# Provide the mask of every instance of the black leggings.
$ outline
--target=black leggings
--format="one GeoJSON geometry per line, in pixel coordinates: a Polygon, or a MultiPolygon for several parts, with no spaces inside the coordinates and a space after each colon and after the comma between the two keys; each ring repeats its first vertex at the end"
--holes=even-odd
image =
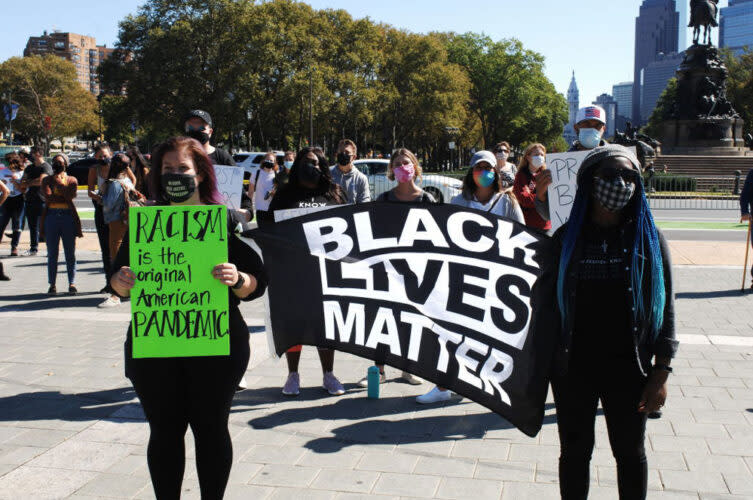
{"type": "Polygon", "coordinates": [[[638,406],[646,380],[634,362],[616,362],[603,369],[570,366],[569,374],[553,378],[552,385],[556,409],[561,450],[559,465],[560,493],[563,500],[584,500],[588,496],[590,462],[594,445],[594,429],[596,413],[599,400],[602,404],[612,451],[616,460],[619,496],[621,500],[642,500],[646,498],[648,473],[644,442],[645,438],[646,414],[638,412],[638,406]]]}
{"type": "Polygon", "coordinates": [[[232,463],[232,444],[228,429],[228,420],[234,392],[246,368],[249,358],[248,335],[236,335],[242,339],[231,339],[231,357],[154,359],[128,359],[128,374],[144,409],[150,428],[150,436],[147,453],[148,464],[155,494],[158,499],[179,499],[185,464],[184,434],[190,425],[195,441],[197,470],[202,500],[223,498],[232,463]]]}

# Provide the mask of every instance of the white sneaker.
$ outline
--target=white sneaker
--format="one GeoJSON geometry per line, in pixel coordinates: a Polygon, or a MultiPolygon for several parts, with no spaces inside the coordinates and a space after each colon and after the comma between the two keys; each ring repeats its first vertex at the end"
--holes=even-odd
{"type": "Polygon", "coordinates": [[[421,385],[422,383],[421,379],[420,379],[412,374],[407,372],[403,371],[400,378],[404,381],[411,385],[421,385]]]}
{"type": "Polygon", "coordinates": [[[416,402],[420,404],[431,404],[450,400],[452,396],[452,392],[450,390],[446,390],[442,391],[438,387],[434,387],[433,389],[425,394],[416,397],[416,402]]]}
{"type": "MultiPolygon", "coordinates": [[[[367,388],[368,386],[368,376],[361,378],[361,380],[357,383],[360,387],[367,388]]],[[[379,381],[380,385],[386,383],[386,374],[384,373],[380,373],[379,381]]]]}
{"type": "Polygon", "coordinates": [[[240,380],[236,389],[236,393],[237,392],[244,390],[248,388],[248,385],[246,380],[245,375],[244,375],[241,380],[240,380]]]}
{"type": "Polygon", "coordinates": [[[111,295],[104,301],[96,306],[99,308],[110,308],[118,306],[121,302],[119,297],[114,295],[111,295]]]}

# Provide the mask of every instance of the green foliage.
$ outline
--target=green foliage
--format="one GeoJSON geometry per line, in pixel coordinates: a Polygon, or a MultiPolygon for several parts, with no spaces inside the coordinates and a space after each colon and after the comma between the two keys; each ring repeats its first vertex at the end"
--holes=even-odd
{"type": "Polygon", "coordinates": [[[693,192],[697,190],[697,179],[693,177],[670,174],[656,173],[649,182],[651,187],[658,192],[693,192]]]}
{"type": "Polygon", "coordinates": [[[649,136],[662,141],[663,135],[663,131],[662,126],[664,122],[670,119],[673,113],[678,91],[677,78],[671,78],[668,82],[666,87],[658,99],[657,104],[651,115],[647,124],[641,131],[649,136]]]}
{"type": "Polygon", "coordinates": [[[314,142],[331,151],[341,137],[352,138],[362,150],[388,152],[397,145],[412,148],[429,164],[438,164],[449,158],[448,142],[455,141],[460,151],[506,139],[515,145],[535,140],[552,144],[561,133],[567,118],[566,102],[543,75],[543,56],[527,50],[516,40],[494,42],[480,35],[443,33],[413,34],[365,19],[355,20],[344,10],[316,10],[305,4],[291,0],[256,2],[249,0],[148,0],[138,11],[121,22],[116,54],[100,66],[100,80],[107,93],[123,97],[103,111],[109,135],[126,138],[127,134],[120,124],[140,123],[142,138],[153,142],[180,131],[184,114],[191,108],[207,109],[215,121],[215,140],[255,148],[297,148],[309,143],[311,108],[314,142]]]}
{"type": "Polygon", "coordinates": [[[727,83],[727,95],[733,106],[745,122],[745,133],[753,133],[753,47],[747,47],[741,55],[737,56],[728,49],[721,49],[722,57],[729,71],[729,77],[727,83]]]}
{"type": "Polygon", "coordinates": [[[95,130],[97,121],[96,111],[97,103],[92,94],[82,88],[76,77],[76,70],[73,63],[53,55],[45,56],[13,57],[0,64],[0,88],[10,90],[14,102],[19,104],[18,114],[13,124],[14,132],[32,138],[35,144],[48,148],[51,139],[86,134],[95,130]],[[44,125],[48,116],[50,127],[44,125]]]}

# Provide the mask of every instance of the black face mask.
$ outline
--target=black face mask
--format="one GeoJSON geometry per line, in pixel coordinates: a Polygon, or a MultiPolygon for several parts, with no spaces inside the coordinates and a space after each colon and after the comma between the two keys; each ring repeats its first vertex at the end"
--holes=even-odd
{"type": "Polygon", "coordinates": [[[111,158],[109,157],[104,157],[99,159],[99,164],[104,165],[110,165],[111,163],[111,158]]]}
{"type": "Polygon", "coordinates": [[[161,176],[162,189],[164,197],[169,201],[175,203],[181,203],[187,200],[192,196],[196,189],[196,182],[195,175],[171,173],[166,173],[161,176]]]}
{"type": "Polygon", "coordinates": [[[306,185],[311,186],[318,186],[322,174],[316,165],[310,162],[308,162],[300,165],[298,169],[298,176],[301,182],[306,185]]]}
{"type": "Polygon", "coordinates": [[[272,161],[266,160],[261,163],[261,167],[264,169],[270,169],[274,168],[275,163],[272,161]]]}
{"type": "Polygon", "coordinates": [[[53,162],[52,167],[54,173],[57,174],[64,172],[66,168],[65,164],[61,162],[53,162]]]}
{"type": "Polygon", "coordinates": [[[185,134],[189,137],[194,139],[198,141],[203,145],[209,142],[210,137],[208,133],[203,130],[190,130],[185,134]]]}
{"type": "Polygon", "coordinates": [[[339,165],[343,166],[347,166],[351,161],[351,155],[346,152],[342,152],[337,154],[337,161],[339,165]]]}

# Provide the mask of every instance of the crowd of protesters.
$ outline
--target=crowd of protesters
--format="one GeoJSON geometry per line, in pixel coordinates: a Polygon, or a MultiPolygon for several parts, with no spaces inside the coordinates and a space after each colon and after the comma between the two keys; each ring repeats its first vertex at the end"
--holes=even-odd
{"type": "MultiPolygon", "coordinates": [[[[569,221],[551,235],[556,248],[552,262],[546,262],[540,281],[552,289],[550,309],[560,319],[549,326],[560,332],[552,379],[560,439],[560,488],[563,498],[587,498],[597,404],[601,401],[617,469],[620,498],[646,498],[648,471],[644,444],[646,417],[664,405],[671,360],[676,353],[671,268],[666,242],[654,223],[644,195],[638,161],[630,150],[604,142],[605,114],[597,105],[580,109],[576,126],[579,136],[572,149],[590,151],[577,174],[578,187],[569,221]]],[[[132,359],[130,329],[125,341],[126,373],[138,394],[151,429],[147,457],[156,497],[179,498],[185,463],[184,435],[190,425],[196,444],[196,459],[202,498],[221,498],[227,483],[233,456],[228,421],[233,394],[241,382],[249,359],[248,329],[238,308],[239,303],[262,296],[268,280],[259,256],[234,235],[228,242],[228,262],[216,265],[212,275],[227,287],[230,300],[230,356],[205,358],[132,359]]],[[[171,138],[156,148],[150,166],[137,148],[116,155],[105,145],[98,145],[88,180],[88,195],[92,200],[106,283],[102,291],[110,295],[100,306],[113,307],[129,295],[136,278],[129,265],[126,209],[136,203],[176,205],[218,204],[219,198],[213,165],[235,165],[229,153],[210,144],[214,126],[208,112],[193,109],[184,122],[185,137],[171,138]],[[186,196],[177,196],[165,186],[178,182],[186,196]]],[[[397,184],[374,198],[367,178],[353,163],[358,156],[355,142],[345,139],[337,145],[336,164],[330,167],[323,151],[315,146],[286,152],[280,165],[274,152],[266,153],[251,178],[236,216],[247,222],[254,216],[260,227],[275,224],[275,211],[297,208],[370,202],[432,204],[438,201],[421,187],[422,169],[414,153],[403,147],[390,154],[387,176],[397,184]]],[[[75,243],[82,227],[73,202],[77,192],[76,179],[66,174],[68,158],[57,154],[48,166],[39,149],[33,149],[28,159],[13,153],[5,157],[8,168],[0,178],[1,229],[12,223],[11,255],[17,255],[24,218],[31,234],[28,255],[37,255],[40,231],[47,244],[49,293],[56,293],[57,258],[62,240],[70,293],[77,293],[75,243]]],[[[523,151],[517,164],[510,163],[511,146],[502,140],[489,151],[475,152],[462,182],[462,192],[449,201],[453,205],[486,212],[543,231],[551,230],[547,192],[552,179],[547,167],[545,146],[534,142],[523,151]]],[[[347,392],[335,373],[335,352],[318,347],[323,389],[335,397],[347,392]]],[[[285,353],[288,371],[281,393],[292,397],[300,394],[299,368],[302,346],[294,346],[285,353]]],[[[435,387],[415,399],[420,404],[440,403],[454,397],[445,387],[435,387]]],[[[414,375],[404,372],[398,377],[409,383],[422,384],[414,375]]],[[[383,364],[379,366],[379,384],[388,382],[383,364]]],[[[6,278],[0,261],[0,279],[6,278]]]]}

